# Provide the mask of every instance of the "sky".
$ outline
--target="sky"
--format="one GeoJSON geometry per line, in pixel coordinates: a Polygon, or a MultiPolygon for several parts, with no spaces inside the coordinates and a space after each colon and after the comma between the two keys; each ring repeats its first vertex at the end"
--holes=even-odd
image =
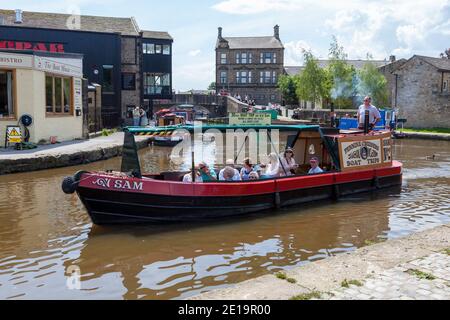
{"type": "Polygon", "coordinates": [[[215,78],[215,48],[218,26],[223,27],[223,36],[262,36],[273,35],[273,25],[280,25],[280,36],[285,48],[285,66],[301,65],[303,49],[311,50],[316,57],[326,60],[333,34],[344,48],[350,59],[365,59],[368,52],[376,59],[388,59],[390,55],[408,59],[414,54],[438,57],[441,52],[450,47],[450,0],[250,0],[198,0],[194,1],[172,0],[159,1],[129,0],[22,0],[10,1],[0,0],[0,8],[30,11],[69,13],[78,12],[82,14],[121,17],[135,17],[141,30],[168,31],[174,39],[173,50],[173,88],[177,91],[196,89],[206,89],[215,78]]]}

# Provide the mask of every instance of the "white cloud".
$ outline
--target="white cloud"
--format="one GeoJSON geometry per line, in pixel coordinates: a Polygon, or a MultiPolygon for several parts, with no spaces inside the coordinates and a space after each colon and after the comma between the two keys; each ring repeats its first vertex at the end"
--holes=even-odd
{"type": "Polygon", "coordinates": [[[297,10],[302,7],[301,1],[297,0],[226,0],[218,3],[212,6],[213,9],[226,13],[233,14],[239,14],[243,15],[248,14],[255,14],[272,11],[284,11],[297,10]]]}
{"type": "Polygon", "coordinates": [[[188,52],[189,56],[195,57],[196,56],[200,54],[201,52],[201,50],[199,49],[195,50],[192,50],[188,52]]]}
{"type": "MultiPolygon", "coordinates": [[[[303,58],[304,50],[311,51],[312,49],[310,45],[306,42],[302,40],[298,40],[300,41],[293,41],[285,43],[284,42],[285,51],[284,64],[287,66],[293,66],[302,65],[303,63],[303,58]]],[[[314,51],[313,54],[317,54],[314,51]]]]}
{"type": "Polygon", "coordinates": [[[183,91],[193,89],[206,89],[210,83],[214,81],[215,77],[215,68],[214,61],[198,62],[184,61],[184,63],[176,64],[173,69],[174,89],[183,91]]]}

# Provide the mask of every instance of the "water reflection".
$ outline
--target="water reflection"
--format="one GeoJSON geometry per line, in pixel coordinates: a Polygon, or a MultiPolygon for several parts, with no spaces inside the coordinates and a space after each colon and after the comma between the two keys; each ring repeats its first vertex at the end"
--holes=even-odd
{"type": "MultiPolygon", "coordinates": [[[[232,219],[209,224],[204,224],[151,227],[147,226],[109,227],[92,226],[84,209],[76,196],[66,196],[59,190],[62,177],[80,169],[102,170],[120,167],[120,158],[76,168],[66,168],[33,173],[4,176],[0,179],[0,299],[179,299],[207,290],[218,288],[281,269],[286,269],[348,251],[364,245],[365,241],[398,237],[419,230],[450,222],[450,143],[405,140],[396,142],[396,157],[405,162],[405,181],[400,194],[397,189],[382,193],[359,195],[333,202],[313,204],[250,216],[243,219],[232,219]],[[66,272],[71,265],[81,268],[81,290],[68,290],[66,272]],[[436,162],[425,159],[431,154],[438,154],[436,162]]],[[[159,147],[141,151],[143,171],[173,170],[178,168],[168,163],[168,151],[159,147]]]]}

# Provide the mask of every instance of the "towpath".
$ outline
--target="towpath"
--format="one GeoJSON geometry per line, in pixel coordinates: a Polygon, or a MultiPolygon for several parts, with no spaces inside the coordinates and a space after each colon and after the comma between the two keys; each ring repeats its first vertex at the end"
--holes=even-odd
{"type": "Polygon", "coordinates": [[[450,299],[450,224],[413,234],[407,237],[391,240],[364,247],[350,253],[338,255],[324,260],[311,263],[283,273],[267,275],[238,284],[231,287],[209,292],[190,298],[192,300],[283,300],[336,299],[374,299],[378,300],[393,299],[433,299],[440,300],[450,299]]]}

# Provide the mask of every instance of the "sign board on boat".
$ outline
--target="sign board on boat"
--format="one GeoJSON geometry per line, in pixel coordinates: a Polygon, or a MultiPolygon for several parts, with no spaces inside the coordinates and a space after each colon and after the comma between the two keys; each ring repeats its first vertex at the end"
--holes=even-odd
{"type": "Polygon", "coordinates": [[[372,168],[383,167],[392,163],[391,133],[384,133],[373,136],[363,136],[361,135],[344,137],[339,139],[339,149],[341,165],[341,169],[344,171],[358,170],[368,168],[372,168]]]}
{"type": "Polygon", "coordinates": [[[229,116],[229,124],[232,125],[271,125],[272,118],[270,113],[230,113],[229,116]]]}

